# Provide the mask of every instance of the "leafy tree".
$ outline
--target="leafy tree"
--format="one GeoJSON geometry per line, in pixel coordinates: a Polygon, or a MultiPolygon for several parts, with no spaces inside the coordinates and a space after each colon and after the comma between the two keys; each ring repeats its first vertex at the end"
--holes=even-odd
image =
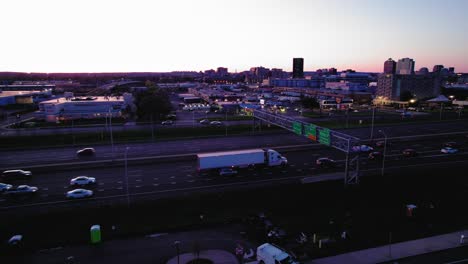
{"type": "Polygon", "coordinates": [[[170,113],[172,109],[172,107],[169,96],[165,91],[159,88],[151,81],[147,81],[145,85],[149,88],[145,91],[141,92],[136,95],[137,114],[139,119],[145,120],[158,119],[170,113]]]}
{"type": "Polygon", "coordinates": [[[312,97],[301,96],[301,100],[300,101],[303,108],[313,109],[315,108],[319,108],[320,106],[320,105],[316,98],[312,97]]]}

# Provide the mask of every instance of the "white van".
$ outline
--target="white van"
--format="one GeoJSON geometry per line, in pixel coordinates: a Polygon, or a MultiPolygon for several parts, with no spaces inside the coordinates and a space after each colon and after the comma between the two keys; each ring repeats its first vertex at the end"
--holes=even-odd
{"type": "Polygon", "coordinates": [[[281,249],[271,244],[267,243],[265,243],[257,248],[257,261],[261,264],[298,264],[298,262],[295,262],[291,256],[288,253],[281,249]]]}

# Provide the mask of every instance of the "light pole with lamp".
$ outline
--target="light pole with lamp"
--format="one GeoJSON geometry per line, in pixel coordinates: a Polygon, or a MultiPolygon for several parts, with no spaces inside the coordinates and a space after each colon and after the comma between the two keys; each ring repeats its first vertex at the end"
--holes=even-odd
{"type": "MultiPolygon", "coordinates": [[[[384,147],[382,161],[382,166],[381,173],[382,179],[384,176],[385,163],[386,151],[387,141],[387,137],[386,133],[382,130],[379,130],[379,134],[380,132],[384,137],[384,147]]],[[[391,259],[392,253],[391,249],[392,237],[392,233],[393,232],[389,231],[389,256],[391,259]]]]}
{"type": "Polygon", "coordinates": [[[126,147],[125,150],[124,160],[125,174],[126,189],[127,207],[130,207],[129,188],[128,178],[128,174],[127,157],[128,151],[130,148],[131,147],[126,147]]]}
{"type": "Polygon", "coordinates": [[[112,157],[114,154],[114,147],[113,140],[112,123],[112,116],[111,109],[113,108],[109,108],[109,121],[110,137],[111,143],[112,157]]]}
{"type": "Polygon", "coordinates": [[[384,148],[383,153],[381,174],[382,178],[384,176],[385,162],[386,153],[387,141],[387,136],[384,132],[383,130],[379,130],[379,134],[380,132],[383,136],[384,134],[384,148]]]}
{"type": "Polygon", "coordinates": [[[180,241],[175,241],[174,243],[175,249],[176,247],[177,257],[177,264],[180,264],[180,241]]]}
{"type": "Polygon", "coordinates": [[[371,132],[370,137],[371,141],[373,139],[374,129],[375,112],[375,108],[377,107],[373,106],[372,107],[372,113],[371,128],[371,132]]]}

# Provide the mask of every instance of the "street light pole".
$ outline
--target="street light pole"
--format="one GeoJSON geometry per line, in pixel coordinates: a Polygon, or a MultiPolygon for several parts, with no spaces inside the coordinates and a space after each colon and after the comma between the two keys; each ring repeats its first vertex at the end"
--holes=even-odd
{"type": "Polygon", "coordinates": [[[443,102],[441,102],[440,109],[440,120],[442,120],[443,105],[443,102]]]}
{"type": "Polygon", "coordinates": [[[130,206],[129,189],[128,176],[127,157],[128,151],[130,148],[131,147],[126,147],[125,150],[124,161],[126,162],[124,163],[125,169],[125,173],[126,189],[127,207],[131,207],[130,206]]]}
{"type": "Polygon", "coordinates": [[[373,106],[372,109],[372,115],[371,128],[371,132],[370,137],[371,141],[373,139],[374,129],[375,112],[375,106],[373,106]]]}
{"type": "Polygon", "coordinates": [[[227,136],[227,108],[225,111],[225,125],[224,123],[225,129],[225,136],[227,136]]]}
{"type": "Polygon", "coordinates": [[[177,264],[180,264],[180,249],[179,247],[180,241],[176,241],[175,240],[174,245],[176,249],[177,255],[177,264]]]}
{"type": "Polygon", "coordinates": [[[386,154],[387,140],[387,136],[384,132],[383,130],[379,130],[379,134],[380,133],[384,135],[384,146],[382,162],[381,176],[383,177],[384,176],[385,162],[386,154]]]}
{"type": "Polygon", "coordinates": [[[111,143],[112,157],[114,154],[114,147],[113,140],[112,123],[112,117],[111,108],[109,108],[109,120],[110,136],[111,143]]]}

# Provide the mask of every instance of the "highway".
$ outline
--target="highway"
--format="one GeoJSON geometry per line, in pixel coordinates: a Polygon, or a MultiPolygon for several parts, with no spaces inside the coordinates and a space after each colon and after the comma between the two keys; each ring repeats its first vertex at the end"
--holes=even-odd
{"type": "MultiPolygon", "coordinates": [[[[332,148],[325,148],[317,150],[305,150],[293,151],[282,153],[288,158],[290,166],[283,168],[266,168],[259,170],[246,170],[235,176],[227,176],[221,177],[217,175],[197,174],[195,159],[180,161],[139,165],[128,163],[128,189],[130,200],[134,202],[140,199],[155,199],[167,195],[177,195],[194,191],[218,191],[224,188],[234,188],[262,186],[287,182],[312,182],[317,180],[338,179],[342,178],[344,169],[344,154],[332,148]],[[333,158],[338,161],[338,167],[334,169],[320,169],[315,166],[315,159],[325,156],[333,158]]],[[[28,184],[39,187],[39,193],[34,197],[18,199],[13,199],[4,197],[0,198],[0,208],[9,210],[50,205],[57,206],[75,204],[80,205],[97,202],[120,200],[125,201],[127,187],[123,162],[120,162],[111,167],[97,168],[85,168],[74,170],[58,170],[34,173],[33,179],[28,184]],[[85,175],[97,178],[97,184],[91,188],[95,191],[95,196],[89,199],[76,201],[69,201],[65,199],[64,193],[71,189],[68,185],[70,179],[80,175],[85,175]]],[[[424,141],[408,142],[395,142],[387,147],[387,157],[385,162],[386,170],[390,173],[407,168],[418,168],[422,170],[453,164],[465,166],[465,162],[468,158],[468,142],[457,141],[460,145],[460,152],[456,154],[440,154],[441,143],[429,138],[424,141]],[[410,147],[416,149],[420,155],[412,158],[405,158],[401,156],[401,150],[410,147]]],[[[361,158],[361,171],[365,174],[380,174],[381,162],[368,160],[364,154],[361,158]]]]}
{"type": "MultiPolygon", "coordinates": [[[[130,147],[128,154],[129,158],[192,153],[251,148],[262,147],[262,148],[303,144],[317,144],[307,139],[291,133],[283,132],[284,133],[249,136],[237,136],[206,138],[184,139],[176,141],[159,141],[152,143],[143,143],[115,144],[113,152],[110,144],[93,146],[96,150],[97,154],[95,158],[99,160],[115,158],[123,158],[126,147],[130,147]]],[[[34,165],[76,161],[81,161],[75,156],[75,152],[82,147],[64,147],[60,148],[35,149],[27,150],[6,150],[0,151],[0,169],[11,168],[17,168],[34,165]],[[47,151],[47,155],[43,154],[47,151]]],[[[391,126],[379,127],[374,129],[374,138],[382,138],[382,134],[378,133],[379,129],[384,130],[388,137],[395,137],[415,135],[428,135],[436,133],[446,133],[466,131],[468,135],[468,122],[450,121],[431,124],[410,124],[403,126],[391,126]]],[[[363,139],[368,139],[370,135],[370,128],[354,128],[340,131],[357,137],[363,139]]]]}

